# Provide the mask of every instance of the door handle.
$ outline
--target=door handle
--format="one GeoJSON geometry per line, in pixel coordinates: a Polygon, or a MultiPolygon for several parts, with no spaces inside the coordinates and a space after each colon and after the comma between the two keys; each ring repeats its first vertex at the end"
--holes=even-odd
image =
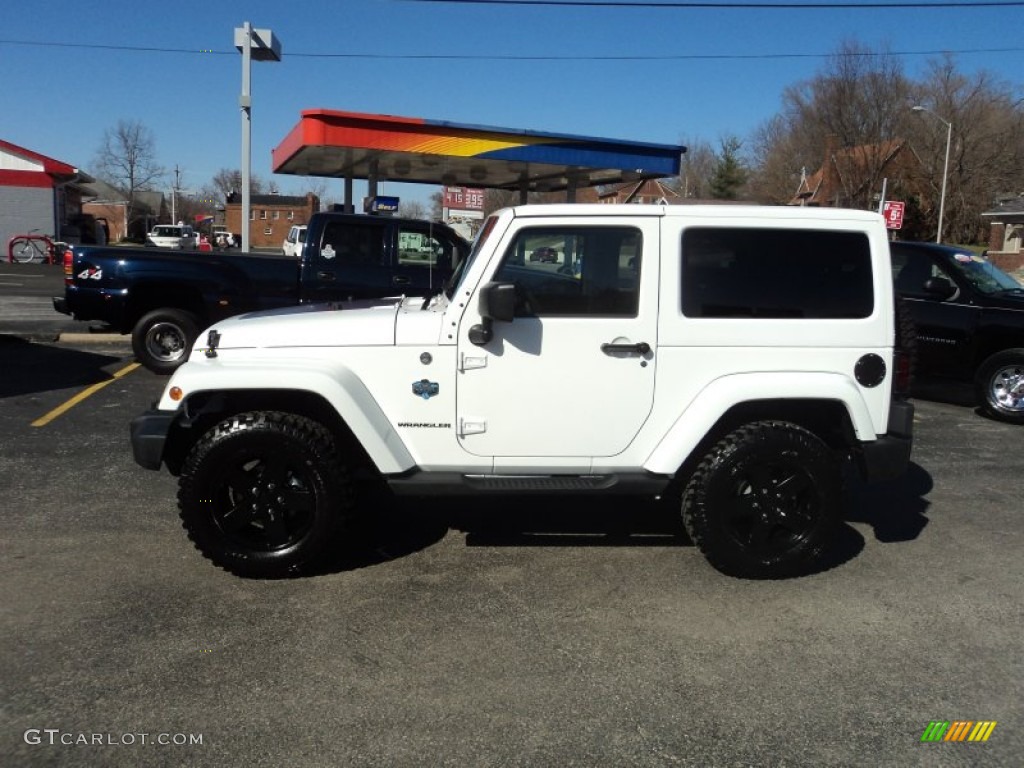
{"type": "Polygon", "coordinates": [[[317,278],[321,280],[328,281],[334,281],[336,278],[334,272],[319,271],[317,274],[317,278]]]}
{"type": "Polygon", "coordinates": [[[639,342],[634,344],[604,343],[601,346],[601,350],[606,354],[624,353],[645,356],[651,352],[651,348],[649,344],[645,342],[639,342]]]}

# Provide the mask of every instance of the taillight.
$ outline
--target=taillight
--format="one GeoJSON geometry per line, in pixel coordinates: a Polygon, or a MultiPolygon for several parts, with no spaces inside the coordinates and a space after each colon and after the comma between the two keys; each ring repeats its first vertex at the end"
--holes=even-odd
{"type": "Polygon", "coordinates": [[[72,285],[73,281],[74,263],[73,265],[74,254],[72,249],[70,246],[65,248],[63,256],[64,285],[72,285]]]}

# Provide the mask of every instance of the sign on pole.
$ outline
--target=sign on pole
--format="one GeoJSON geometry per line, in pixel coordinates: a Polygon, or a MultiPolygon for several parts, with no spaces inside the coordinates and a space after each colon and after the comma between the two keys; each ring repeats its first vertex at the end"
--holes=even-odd
{"type": "Polygon", "coordinates": [[[901,229],[902,227],[905,206],[905,202],[889,201],[884,202],[882,214],[885,220],[887,229],[901,229]]]}

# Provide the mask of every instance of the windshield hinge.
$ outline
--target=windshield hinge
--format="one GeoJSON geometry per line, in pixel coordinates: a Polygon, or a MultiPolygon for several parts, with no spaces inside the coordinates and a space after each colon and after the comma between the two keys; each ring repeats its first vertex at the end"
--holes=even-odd
{"type": "Polygon", "coordinates": [[[468,435],[485,433],[487,428],[486,421],[482,421],[468,420],[460,417],[458,424],[458,433],[460,437],[464,437],[468,435]]]}
{"type": "Polygon", "coordinates": [[[460,352],[460,357],[459,370],[462,371],[485,368],[487,365],[487,356],[470,356],[460,352]]]}

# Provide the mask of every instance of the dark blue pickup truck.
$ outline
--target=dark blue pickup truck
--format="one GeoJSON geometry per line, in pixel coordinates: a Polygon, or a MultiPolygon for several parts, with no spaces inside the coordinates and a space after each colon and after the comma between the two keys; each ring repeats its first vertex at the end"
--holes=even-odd
{"type": "Polygon", "coordinates": [[[308,224],[306,243],[297,257],[275,255],[192,252],[117,247],[83,246],[68,252],[64,259],[65,295],[53,298],[54,309],[84,321],[100,321],[121,333],[131,333],[134,352],[139,361],[153,372],[169,373],[185,361],[202,329],[228,316],[285,306],[406,295],[430,295],[439,291],[470,245],[446,225],[419,220],[327,212],[315,213],[308,224]]]}

